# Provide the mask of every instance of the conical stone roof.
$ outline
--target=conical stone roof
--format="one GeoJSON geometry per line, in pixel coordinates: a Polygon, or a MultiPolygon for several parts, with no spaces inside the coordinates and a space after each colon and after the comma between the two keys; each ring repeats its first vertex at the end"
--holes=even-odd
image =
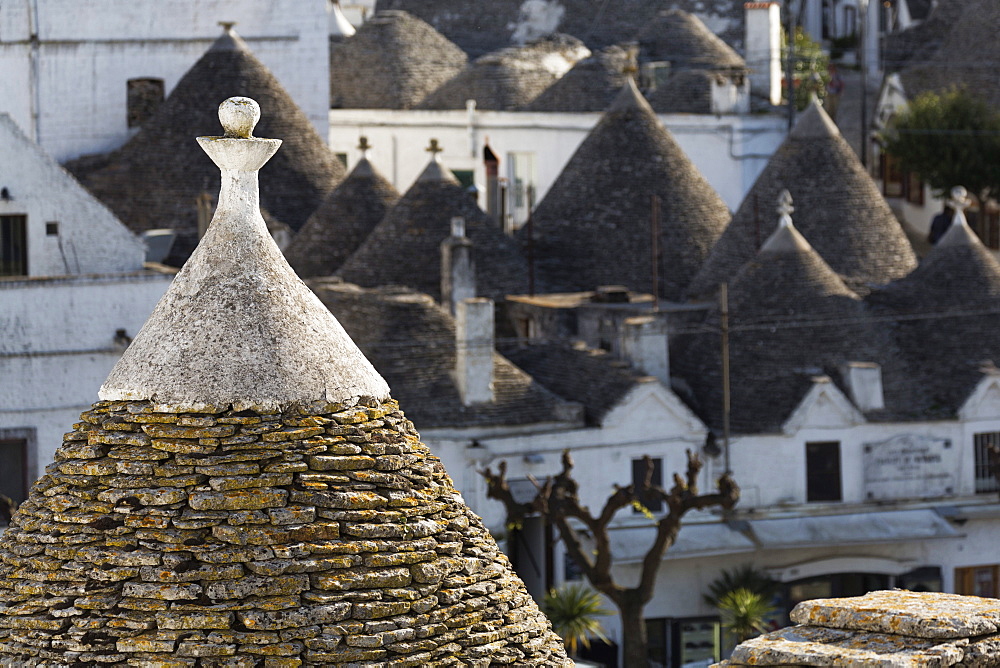
{"type": "Polygon", "coordinates": [[[969,227],[960,211],[951,227],[912,273],[870,294],[868,300],[879,314],[893,321],[892,332],[903,357],[899,364],[905,368],[906,383],[913,390],[908,409],[912,415],[931,417],[953,417],[983,376],[984,361],[1000,364],[1000,335],[995,324],[1000,311],[1000,264],[969,227]]]}
{"type": "Polygon", "coordinates": [[[499,300],[508,294],[517,294],[528,290],[528,266],[515,242],[503,232],[497,224],[485,214],[449,171],[434,157],[416,181],[376,227],[361,246],[342,266],[337,274],[347,281],[365,287],[400,285],[431,295],[437,300],[441,300],[441,242],[451,235],[451,217],[465,218],[466,235],[472,242],[475,261],[477,294],[499,300]]]}
{"type": "Polygon", "coordinates": [[[304,278],[332,275],[363,242],[399,198],[399,193],[373,166],[367,157],[363,157],[346,178],[326,199],[312,215],[283,253],[295,272],[304,278]]]}
{"type": "Polygon", "coordinates": [[[213,46],[193,65],[142,129],[127,143],[98,162],[86,157],[66,166],[134,232],[160,228],[173,228],[180,232],[168,262],[180,266],[197,244],[197,197],[204,192],[216,193],[220,185],[218,170],[206,161],[192,137],[209,134],[217,127],[216,106],[233,93],[256,98],[266,112],[260,132],[285,139],[282,151],[263,169],[262,204],[276,218],[297,231],[345,174],[344,168],[273,74],[252,54],[244,41],[229,27],[213,46]]]}
{"type": "Polygon", "coordinates": [[[611,105],[627,79],[626,70],[631,62],[628,51],[620,46],[610,46],[576,63],[571,70],[546,89],[524,108],[528,111],[563,112],[583,112],[604,111],[611,105]]]}
{"type": "MultiPolygon", "coordinates": [[[[630,78],[613,104],[583,142],[536,209],[533,218],[535,255],[539,271],[556,291],[592,290],[596,285],[616,284],[640,291],[649,291],[651,278],[651,197],[659,196],[660,295],[678,299],[730,219],[728,208],[661,124],[630,78]]],[[[527,228],[521,228],[522,239],[526,241],[527,228]]]]}
{"type": "MultiPolygon", "coordinates": [[[[880,340],[861,300],[822,259],[786,216],[758,253],[731,281],[729,295],[731,422],[734,433],[755,433],[779,430],[813,382],[814,377],[834,373],[847,361],[881,362],[880,340]]],[[[709,425],[719,429],[722,423],[720,316],[718,309],[709,316],[704,333],[692,334],[681,345],[685,353],[675,356],[675,369],[690,385],[697,401],[696,409],[709,425]]]]}
{"type": "Polygon", "coordinates": [[[796,226],[828,264],[856,291],[867,293],[872,286],[885,284],[909,273],[916,265],[914,253],[899,223],[854,153],[820,105],[814,102],[800,117],[795,127],[771,158],[688,289],[689,296],[699,297],[716,293],[719,284],[731,279],[741,267],[755,255],[760,245],[774,230],[773,219],[767,212],[782,190],[788,189],[796,202],[796,226]]]}
{"type": "Polygon", "coordinates": [[[101,391],[102,399],[82,415],[0,539],[0,661],[6,665],[352,666],[357,665],[572,665],[545,619],[478,518],[467,508],[437,458],[428,451],[381,381],[327,311],[324,318],[265,233],[256,202],[257,169],[276,151],[279,141],[250,138],[253,101],[237,97],[224,103],[225,138],[202,137],[199,142],[223,170],[223,191],[211,230],[133,345],[137,353],[124,356],[101,391]],[[274,379],[250,370],[235,394],[212,357],[222,354],[230,364],[240,353],[272,358],[288,353],[305,387],[276,394],[274,379]],[[206,345],[176,357],[174,330],[191,336],[198,327],[211,332],[206,345]],[[265,275],[247,289],[241,264],[260,252],[257,270],[265,275]],[[317,391],[309,366],[344,374],[317,391]],[[202,384],[197,394],[174,396],[182,374],[202,384]],[[303,332],[340,348],[315,357],[303,332]],[[147,376],[145,367],[169,358],[178,367],[147,376]],[[199,308],[199,300],[216,304],[192,317],[184,311],[199,308]],[[277,302],[286,310],[281,319],[270,306],[277,302]],[[256,341],[245,338],[254,327],[261,333],[256,341]]]}
{"type": "Polygon", "coordinates": [[[746,69],[745,61],[725,42],[716,35],[694,14],[678,9],[662,11],[640,31],[636,38],[639,44],[642,61],[670,61],[672,70],[696,69],[746,69]]]}
{"type": "Polygon", "coordinates": [[[522,46],[512,46],[482,56],[471,63],[461,72],[426,97],[419,107],[423,109],[465,109],[467,100],[474,99],[478,110],[516,110],[529,104],[564,75],[581,59],[591,55],[583,42],[569,35],[555,34],[522,46]]]}
{"type": "Polygon", "coordinates": [[[380,11],[361,26],[353,36],[331,49],[330,70],[331,106],[337,108],[411,109],[431,92],[463,70],[468,60],[464,52],[424,21],[404,11],[380,11]]]}

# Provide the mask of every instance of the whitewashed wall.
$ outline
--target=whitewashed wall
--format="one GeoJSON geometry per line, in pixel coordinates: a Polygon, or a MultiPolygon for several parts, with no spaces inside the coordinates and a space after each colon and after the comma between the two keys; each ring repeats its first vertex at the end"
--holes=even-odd
{"type": "MultiPolygon", "coordinates": [[[[334,152],[347,154],[349,168],[359,160],[358,137],[365,134],[373,146],[370,157],[374,165],[401,191],[408,188],[426,165],[429,155],[424,151],[431,138],[437,138],[444,150],[441,160],[452,170],[474,170],[476,183],[480,190],[480,205],[485,205],[485,172],[482,162],[482,150],[487,138],[492,149],[501,158],[500,173],[505,174],[507,152],[535,152],[537,162],[537,202],[541,200],[580,144],[600,118],[600,113],[535,113],[531,112],[363,110],[334,109],[329,112],[329,143],[334,152]]],[[[725,116],[674,114],[659,117],[683,150],[731,209],[735,210],[785,136],[787,123],[781,118],[768,116],[725,116]]]]}
{"type": "Polygon", "coordinates": [[[324,136],[329,105],[327,0],[158,0],[107,0],[82,4],[71,0],[24,0],[0,3],[0,111],[9,112],[21,127],[62,163],[81,154],[106,152],[121,145],[129,136],[126,114],[126,82],[133,78],[163,78],[167,94],[222,33],[218,21],[236,21],[236,29],[257,56],[273,72],[324,136]]]}
{"type": "Polygon", "coordinates": [[[0,200],[0,215],[26,215],[27,229],[28,276],[42,276],[137,271],[143,267],[145,247],[108,209],[91,195],[72,177],[21,132],[8,115],[0,113],[0,145],[4,154],[0,164],[0,187],[7,188],[9,200],[0,200]],[[59,234],[47,235],[46,225],[51,222],[57,223],[59,234]]]}
{"type": "Polygon", "coordinates": [[[115,275],[0,280],[0,429],[35,429],[38,447],[32,458],[37,464],[29,476],[37,476],[52,459],[62,437],[97,398],[98,389],[124,350],[114,344],[116,330],[124,329],[129,337],[135,336],[172,280],[172,275],[149,271],[115,275]]]}

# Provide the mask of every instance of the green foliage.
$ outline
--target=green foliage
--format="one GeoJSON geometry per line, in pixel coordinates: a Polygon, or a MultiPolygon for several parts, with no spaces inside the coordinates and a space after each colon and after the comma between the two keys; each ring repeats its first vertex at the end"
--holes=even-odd
{"type": "Polygon", "coordinates": [[[719,607],[720,601],[728,594],[739,589],[744,589],[761,595],[765,601],[770,601],[778,591],[778,583],[771,579],[763,572],[756,569],[749,563],[730,570],[723,569],[720,576],[708,585],[709,593],[703,595],[703,599],[708,605],[719,607]]]}
{"type": "Polygon", "coordinates": [[[939,196],[960,184],[981,199],[1000,196],[1000,114],[980,99],[963,89],[954,88],[939,94],[930,92],[919,95],[902,111],[895,115],[881,137],[885,151],[901,160],[906,169],[917,172],[939,196]]]}
{"type": "Polygon", "coordinates": [[[718,604],[723,627],[734,640],[736,645],[766,631],[766,618],[773,610],[768,598],[760,593],[744,588],[738,588],[723,595],[718,604]]]}
{"type": "Polygon", "coordinates": [[[583,583],[567,583],[558,588],[553,588],[546,594],[543,604],[543,610],[551,622],[556,633],[562,637],[570,655],[575,655],[580,645],[586,648],[590,648],[590,637],[596,637],[607,643],[599,617],[614,614],[602,607],[602,599],[598,593],[583,583]]]}
{"type": "MultiPolygon", "coordinates": [[[[830,78],[828,71],[829,58],[819,43],[811,39],[800,26],[795,28],[793,74],[796,109],[801,111],[807,107],[814,93],[820,100],[825,96],[827,84],[830,78]]],[[[782,32],[782,67],[785,78],[787,76],[787,64],[788,56],[787,33],[782,32]]],[[[786,78],[784,96],[788,100],[788,87],[786,78]]]]}

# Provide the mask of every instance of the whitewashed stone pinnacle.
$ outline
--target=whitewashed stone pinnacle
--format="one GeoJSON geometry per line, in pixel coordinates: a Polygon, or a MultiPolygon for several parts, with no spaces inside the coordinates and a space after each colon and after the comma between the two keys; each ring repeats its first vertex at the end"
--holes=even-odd
{"type": "Polygon", "coordinates": [[[219,106],[225,137],[198,137],[199,144],[223,172],[218,206],[208,231],[100,390],[101,400],[146,400],[178,410],[231,405],[237,410],[282,408],[321,401],[334,403],[349,402],[360,397],[389,398],[389,387],[327,309],[295,274],[268,233],[259,206],[258,171],[279,148],[281,140],[252,138],[252,130],[261,112],[256,102],[247,98],[231,98],[219,106]]]}

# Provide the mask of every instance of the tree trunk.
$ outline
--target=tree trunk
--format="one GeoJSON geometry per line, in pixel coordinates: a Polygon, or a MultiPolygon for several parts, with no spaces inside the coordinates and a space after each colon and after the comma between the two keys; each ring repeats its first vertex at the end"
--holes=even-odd
{"type": "Polygon", "coordinates": [[[643,616],[644,605],[628,592],[619,606],[622,628],[623,650],[623,668],[648,668],[649,663],[648,652],[648,641],[645,622],[643,616]]]}

